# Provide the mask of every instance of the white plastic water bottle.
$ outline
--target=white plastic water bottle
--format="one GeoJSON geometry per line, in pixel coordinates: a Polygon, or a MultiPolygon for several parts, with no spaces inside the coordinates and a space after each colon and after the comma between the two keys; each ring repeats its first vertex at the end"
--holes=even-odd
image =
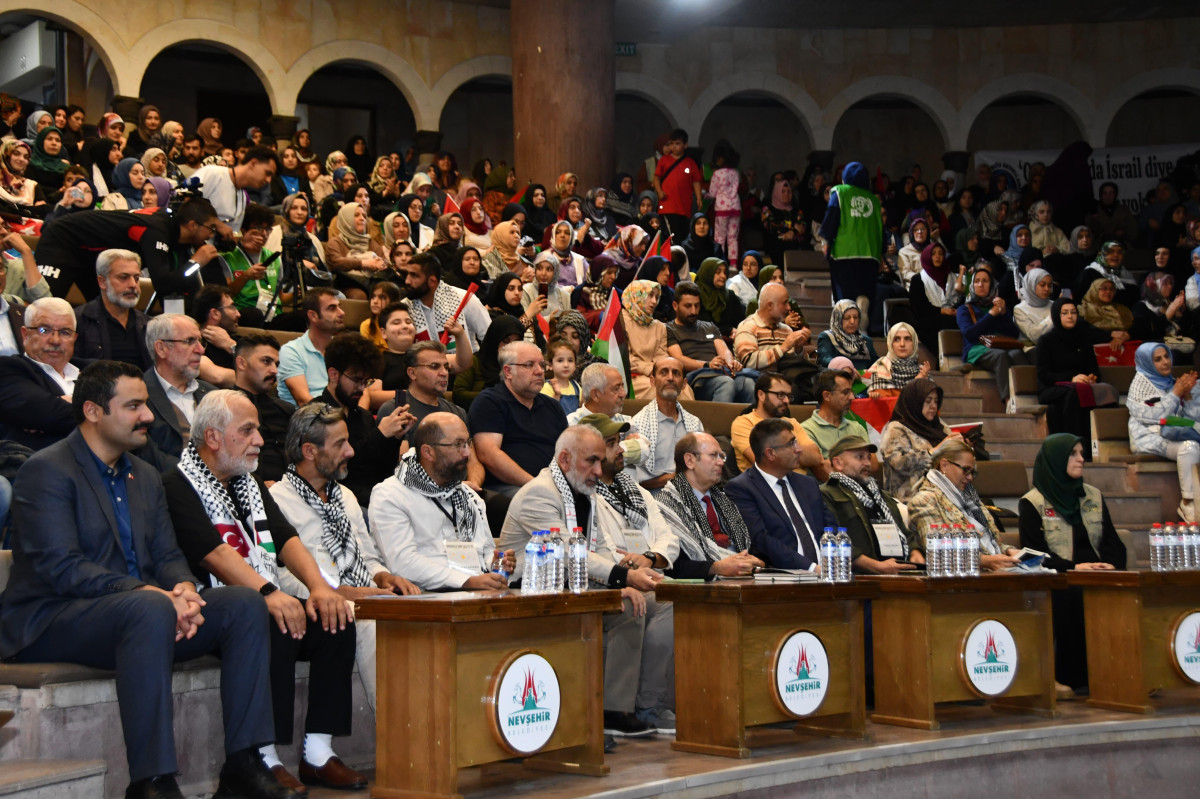
{"type": "Polygon", "coordinates": [[[836,581],[836,570],[837,546],[832,527],[825,527],[820,542],[820,553],[821,582],[832,583],[836,581]]]}
{"type": "Polygon", "coordinates": [[[1187,550],[1189,541],[1188,534],[1188,525],[1184,522],[1176,526],[1174,553],[1173,554],[1173,570],[1178,571],[1182,571],[1187,569],[1187,550]]]}
{"type": "Polygon", "coordinates": [[[540,531],[535,531],[531,536],[524,549],[524,559],[522,573],[522,593],[526,595],[538,594],[538,577],[540,546],[540,531]]]}
{"type": "Polygon", "coordinates": [[[952,526],[953,558],[950,563],[950,567],[947,571],[947,576],[969,577],[969,551],[966,533],[962,524],[956,524],[952,526]]]}
{"type": "Polygon", "coordinates": [[[1167,522],[1164,526],[1163,534],[1165,543],[1164,554],[1164,571],[1174,571],[1178,569],[1178,540],[1174,523],[1167,522]]]}
{"type": "Polygon", "coordinates": [[[976,577],[980,575],[980,538],[977,532],[968,527],[966,530],[968,550],[968,576],[976,577]]]}
{"type": "Polygon", "coordinates": [[[1188,568],[1194,570],[1200,570],[1200,526],[1193,522],[1189,527],[1189,540],[1188,542],[1189,564],[1188,568]]]}
{"type": "Polygon", "coordinates": [[[852,545],[846,529],[840,526],[836,537],[837,553],[837,582],[847,583],[851,581],[852,545]]]}
{"type": "Polygon", "coordinates": [[[565,546],[560,533],[560,528],[551,528],[548,544],[551,566],[548,570],[550,579],[550,593],[561,593],[563,589],[563,584],[565,568],[565,546]]]}
{"type": "Polygon", "coordinates": [[[1156,572],[1167,571],[1167,549],[1165,532],[1162,523],[1153,523],[1150,533],[1150,557],[1151,571],[1156,572]]]}
{"type": "Polygon", "coordinates": [[[931,523],[925,536],[926,576],[933,578],[940,576],[942,558],[940,532],[940,525],[931,523]]]}
{"type": "Polygon", "coordinates": [[[567,569],[569,590],[573,593],[578,594],[588,590],[588,572],[587,568],[588,548],[580,527],[575,527],[567,547],[567,569]]]}

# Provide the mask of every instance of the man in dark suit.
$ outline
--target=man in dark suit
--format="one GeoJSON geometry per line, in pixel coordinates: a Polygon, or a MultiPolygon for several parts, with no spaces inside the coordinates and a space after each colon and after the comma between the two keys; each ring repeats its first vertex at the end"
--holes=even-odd
{"type": "Polygon", "coordinates": [[[739,509],[749,529],[754,552],[762,557],[769,566],[819,572],[819,541],[823,528],[836,526],[835,518],[823,502],[816,479],[793,472],[800,453],[798,443],[791,425],[784,419],[768,419],[757,423],[750,433],[750,446],[755,458],[755,465],[727,483],[726,492],[739,509]]]}
{"type": "Polygon", "coordinates": [[[25,350],[24,354],[0,357],[0,439],[15,441],[34,450],[39,450],[66,437],[76,426],[71,407],[71,393],[83,362],[73,360],[76,320],[71,306],[64,299],[49,297],[37,300],[26,309],[25,320],[29,323],[20,330],[25,350]]]}
{"type": "Polygon", "coordinates": [[[198,379],[204,343],[199,327],[192,318],[177,314],[163,314],[153,318],[147,326],[146,340],[153,356],[153,366],[146,371],[144,377],[148,392],[148,405],[156,417],[149,431],[150,439],[161,453],[174,459],[178,459],[190,437],[191,423],[195,409],[204,395],[216,387],[198,379]]]}
{"type": "Polygon", "coordinates": [[[176,541],[160,477],[150,466],[127,453],[145,444],[151,419],[145,385],[136,366],[103,360],[84,369],[74,388],[72,405],[79,427],[65,439],[37,453],[23,466],[15,487],[12,516],[15,527],[12,576],[0,603],[0,658],[26,662],[67,661],[115,671],[131,783],[125,797],[182,797],[173,775],[177,771],[172,724],[172,663],[219,651],[222,658],[222,693],[227,757],[216,796],[244,796],[279,799],[298,795],[278,785],[256,751],[273,737],[268,671],[268,614],[263,598],[247,587],[223,587],[198,593],[199,585],[176,541]]]}

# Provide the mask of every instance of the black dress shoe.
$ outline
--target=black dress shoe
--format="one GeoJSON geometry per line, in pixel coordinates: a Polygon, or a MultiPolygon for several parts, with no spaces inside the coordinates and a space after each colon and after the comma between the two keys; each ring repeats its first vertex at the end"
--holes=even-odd
{"type": "Polygon", "coordinates": [[[125,793],[125,799],[185,799],[174,777],[170,775],[162,775],[156,777],[139,780],[130,784],[125,793]]]}
{"type": "Polygon", "coordinates": [[[619,737],[641,737],[655,734],[656,728],[638,719],[634,713],[605,710],[603,714],[604,722],[604,733],[619,737]]]}
{"type": "Polygon", "coordinates": [[[257,749],[250,748],[229,755],[220,773],[218,788],[212,799],[300,799],[301,794],[290,788],[281,785],[266,765],[257,749]]]}

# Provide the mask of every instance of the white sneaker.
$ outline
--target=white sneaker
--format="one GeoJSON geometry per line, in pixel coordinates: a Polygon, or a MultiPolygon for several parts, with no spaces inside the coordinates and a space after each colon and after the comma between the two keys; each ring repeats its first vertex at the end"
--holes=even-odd
{"type": "Polygon", "coordinates": [[[1194,500],[1189,499],[1182,499],[1177,509],[1177,512],[1181,520],[1190,523],[1196,523],[1196,513],[1194,500]]]}

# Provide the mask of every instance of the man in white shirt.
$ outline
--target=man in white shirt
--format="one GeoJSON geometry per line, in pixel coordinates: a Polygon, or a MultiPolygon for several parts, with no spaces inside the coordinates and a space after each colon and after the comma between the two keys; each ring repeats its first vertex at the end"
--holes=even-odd
{"type": "Polygon", "coordinates": [[[197,404],[214,386],[198,379],[205,343],[195,320],[182,314],[163,314],[151,319],[147,326],[147,347],[155,363],[144,375],[148,393],[148,405],[156,416],[149,432],[150,439],[163,454],[177,459],[190,438],[191,426],[197,404]]]}
{"type": "Polygon", "coordinates": [[[77,426],[70,404],[80,367],[72,362],[76,332],[76,319],[71,305],[61,298],[45,297],[35,301],[25,308],[22,332],[25,354],[0,357],[0,440],[13,440],[38,451],[67,436],[77,426]]]}
{"type": "Polygon", "coordinates": [[[623,413],[623,402],[627,392],[627,388],[621,371],[615,367],[606,363],[593,363],[584,369],[580,376],[581,398],[582,406],[567,416],[568,424],[578,424],[583,417],[592,414],[603,414],[618,423],[630,422],[631,418],[623,413]]]}
{"type": "MultiPolygon", "coordinates": [[[[421,590],[407,580],[390,572],[384,565],[376,549],[355,496],[338,482],[346,476],[348,463],[354,452],[350,445],[348,428],[342,410],[311,403],[299,409],[291,419],[287,435],[287,453],[290,465],[283,478],[272,485],[269,492],[316,562],[322,575],[332,588],[349,601],[377,595],[410,595],[421,590]]],[[[368,701],[372,708],[376,707],[375,626],[374,621],[357,621],[356,659],[368,701]]],[[[308,588],[285,568],[279,570],[280,588],[303,601],[309,594],[308,588]]]]}
{"type": "Polygon", "coordinates": [[[217,232],[228,239],[232,239],[233,233],[240,230],[247,203],[247,190],[256,192],[268,185],[279,169],[278,158],[274,150],[264,146],[249,149],[242,163],[235,166],[224,166],[212,165],[201,167],[192,174],[202,182],[202,195],[216,208],[218,219],[217,232]]]}
{"type": "Polygon", "coordinates": [[[387,567],[417,584],[422,590],[479,590],[507,588],[508,580],[499,570],[512,574],[516,566],[512,550],[496,554],[483,500],[465,484],[470,449],[468,429],[462,419],[449,412],[433,412],[424,418],[412,434],[410,450],[404,455],[396,472],[373,489],[369,508],[370,528],[387,567]]]}

